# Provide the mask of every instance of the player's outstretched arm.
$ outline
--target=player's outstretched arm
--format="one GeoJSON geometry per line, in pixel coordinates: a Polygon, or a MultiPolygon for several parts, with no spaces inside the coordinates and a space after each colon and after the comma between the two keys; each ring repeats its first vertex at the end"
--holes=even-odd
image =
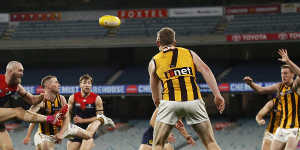
{"type": "Polygon", "coordinates": [[[251,77],[247,76],[246,75],[243,79],[245,83],[251,87],[254,91],[260,94],[269,94],[277,92],[279,89],[280,83],[277,83],[267,87],[263,87],[258,84],[255,83],[251,77]]]}
{"type": "Polygon", "coordinates": [[[25,101],[31,105],[39,104],[44,98],[44,95],[43,94],[39,95],[33,95],[25,90],[23,86],[19,84],[18,86],[18,90],[17,91],[19,95],[23,97],[25,101]]]}
{"type": "Polygon", "coordinates": [[[280,61],[285,63],[290,66],[290,69],[298,76],[300,76],[300,68],[290,59],[289,58],[288,53],[286,49],[280,49],[276,52],[282,57],[278,59],[280,61]]]}
{"type": "Polygon", "coordinates": [[[256,116],[256,121],[259,125],[263,125],[265,124],[265,120],[263,118],[270,110],[271,112],[272,107],[273,109],[274,103],[273,105],[273,100],[271,100],[267,102],[261,110],[260,108],[260,110],[256,116]]]}

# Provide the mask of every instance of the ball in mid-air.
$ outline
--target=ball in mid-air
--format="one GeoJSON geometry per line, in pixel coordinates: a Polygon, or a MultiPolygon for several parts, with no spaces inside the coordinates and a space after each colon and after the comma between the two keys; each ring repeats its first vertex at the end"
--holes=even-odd
{"type": "Polygon", "coordinates": [[[100,25],[106,28],[116,28],[120,26],[121,22],[122,21],[118,18],[120,17],[110,15],[106,15],[99,18],[99,25],[100,25]]]}

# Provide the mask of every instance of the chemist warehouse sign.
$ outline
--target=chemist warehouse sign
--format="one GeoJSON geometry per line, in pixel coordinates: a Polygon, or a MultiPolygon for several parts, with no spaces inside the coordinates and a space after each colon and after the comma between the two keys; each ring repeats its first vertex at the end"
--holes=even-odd
{"type": "MultiPolygon", "coordinates": [[[[95,85],[97,86],[93,86],[92,91],[98,94],[103,95],[136,95],[151,94],[150,86],[148,85],[95,85]]],[[[249,86],[242,82],[238,83],[223,83],[219,84],[219,88],[221,92],[253,92],[253,91],[249,86]]],[[[75,93],[76,92],[80,91],[80,90],[79,86],[61,86],[60,90],[60,94],[66,95],[70,95],[75,93]]],[[[27,91],[34,94],[38,94],[44,91],[42,89],[40,86],[24,86],[27,91]]],[[[198,84],[200,88],[201,92],[205,93],[208,92],[212,92],[207,84],[198,84]]],[[[264,87],[269,86],[276,83],[277,82],[260,82],[256,83],[264,87]]]]}

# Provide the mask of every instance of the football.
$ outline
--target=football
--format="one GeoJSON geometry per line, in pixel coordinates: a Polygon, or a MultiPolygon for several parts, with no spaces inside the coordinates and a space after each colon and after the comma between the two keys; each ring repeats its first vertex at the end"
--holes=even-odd
{"type": "Polygon", "coordinates": [[[106,15],[99,18],[99,25],[106,28],[116,28],[120,26],[121,22],[122,21],[118,18],[120,17],[110,15],[106,15]]]}

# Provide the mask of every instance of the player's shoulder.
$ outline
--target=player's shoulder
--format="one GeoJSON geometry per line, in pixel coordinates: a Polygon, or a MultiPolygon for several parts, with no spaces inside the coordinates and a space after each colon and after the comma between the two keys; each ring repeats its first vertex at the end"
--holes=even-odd
{"type": "Polygon", "coordinates": [[[90,96],[94,97],[98,97],[99,95],[93,92],[92,93],[91,91],[90,96]]]}
{"type": "MultiPolygon", "coordinates": [[[[156,59],[157,59],[162,56],[160,55],[164,52],[161,51],[159,52],[153,56],[151,60],[156,59]]],[[[150,60],[150,62],[151,62],[151,61],[150,60]]]]}
{"type": "Polygon", "coordinates": [[[180,47],[176,47],[177,50],[182,50],[189,51],[189,49],[188,48],[180,47]]]}
{"type": "Polygon", "coordinates": [[[59,95],[60,99],[65,99],[65,96],[64,96],[60,94],[59,95]]]}
{"type": "Polygon", "coordinates": [[[77,98],[81,96],[81,92],[77,92],[72,95],[74,96],[72,97],[77,98]]]}

